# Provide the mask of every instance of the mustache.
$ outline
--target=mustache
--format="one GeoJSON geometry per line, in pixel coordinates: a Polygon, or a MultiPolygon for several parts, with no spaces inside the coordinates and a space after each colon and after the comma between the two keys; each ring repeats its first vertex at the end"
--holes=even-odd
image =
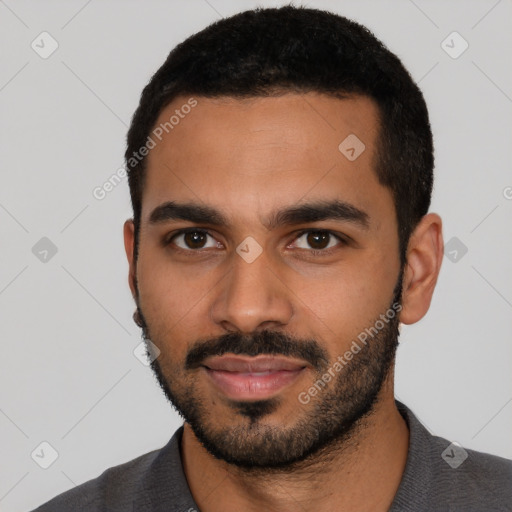
{"type": "MultiPolygon", "coordinates": [[[[261,355],[269,355],[291,357],[305,360],[320,372],[327,368],[329,364],[329,357],[327,351],[320,346],[315,339],[299,339],[277,331],[263,330],[250,334],[245,334],[234,332],[227,333],[216,338],[209,338],[196,341],[187,352],[184,369],[191,370],[199,368],[208,357],[219,356],[229,353],[254,357],[261,355]]],[[[142,328],[143,338],[149,339],[148,325],[138,303],[135,318],[137,324],[142,328]]]]}
{"type": "Polygon", "coordinates": [[[315,369],[320,370],[328,366],[328,354],[315,340],[311,339],[304,340],[293,338],[280,332],[267,330],[263,330],[249,335],[233,332],[227,333],[217,338],[197,341],[188,351],[185,362],[185,369],[190,370],[197,369],[208,357],[219,356],[229,353],[254,357],[260,355],[277,355],[302,359],[310,363],[315,369]]]}

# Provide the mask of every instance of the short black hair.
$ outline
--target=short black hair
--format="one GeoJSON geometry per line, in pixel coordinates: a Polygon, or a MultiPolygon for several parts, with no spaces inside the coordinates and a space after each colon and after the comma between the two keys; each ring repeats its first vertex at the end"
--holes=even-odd
{"type": "Polygon", "coordinates": [[[428,211],[432,195],[434,161],[432,136],[426,104],[422,93],[396,55],[391,52],[365,27],[342,16],[323,10],[288,5],[278,8],[258,8],[240,13],[213,23],[176,46],[143,90],[139,105],[133,116],[127,137],[126,160],[135,227],[135,260],[137,256],[146,158],[134,159],[132,155],[145,145],[161,111],[177,96],[196,95],[210,98],[223,97],[243,98],[272,96],[290,92],[302,93],[316,92],[340,98],[361,94],[376,101],[379,114],[379,132],[374,165],[379,182],[391,190],[395,205],[398,229],[401,264],[405,263],[407,246],[411,233],[419,221],[428,211]]]}

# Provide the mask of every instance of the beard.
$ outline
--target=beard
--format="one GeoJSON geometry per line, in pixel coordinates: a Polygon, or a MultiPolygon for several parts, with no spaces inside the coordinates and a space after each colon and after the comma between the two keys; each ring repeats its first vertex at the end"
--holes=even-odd
{"type": "MultiPolygon", "coordinates": [[[[329,362],[327,352],[313,339],[293,338],[278,331],[263,330],[250,335],[231,332],[219,337],[196,341],[188,350],[184,363],[169,362],[162,365],[158,358],[153,357],[146,343],[147,352],[154,374],[167,399],[189,425],[199,441],[212,456],[246,471],[272,471],[291,472],[303,464],[313,464],[315,460],[331,458],[335,449],[343,450],[352,444],[364,428],[365,422],[373,412],[383,385],[393,368],[399,336],[399,316],[402,287],[403,267],[393,293],[393,299],[386,313],[387,322],[381,315],[369,323],[364,331],[367,335],[366,342],[356,343],[360,349],[330,380],[307,404],[297,398],[297,404],[284,404],[281,396],[255,401],[240,401],[230,400],[226,402],[238,420],[233,424],[232,419],[223,426],[218,414],[214,414],[209,406],[213,400],[203,398],[197,389],[197,371],[207,357],[229,353],[248,356],[276,355],[300,358],[310,363],[314,370],[314,383],[318,383],[326,372],[336,364],[329,362]],[[291,409],[295,418],[289,424],[286,417],[277,426],[265,422],[266,417],[279,410],[281,406],[291,409]],[[390,310],[394,313],[391,319],[387,316],[390,310]]],[[[144,340],[150,340],[162,350],[164,340],[152,339],[137,299],[136,323],[141,327],[144,340]]]]}

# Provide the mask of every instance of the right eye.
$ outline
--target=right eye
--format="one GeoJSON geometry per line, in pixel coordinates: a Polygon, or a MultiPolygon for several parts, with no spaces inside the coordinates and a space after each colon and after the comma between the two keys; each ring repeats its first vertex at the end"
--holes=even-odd
{"type": "Polygon", "coordinates": [[[219,246],[218,242],[214,241],[212,245],[205,245],[208,237],[214,238],[208,231],[195,228],[189,228],[178,231],[166,239],[165,245],[175,245],[179,250],[191,252],[197,252],[202,249],[215,248],[219,246]]]}

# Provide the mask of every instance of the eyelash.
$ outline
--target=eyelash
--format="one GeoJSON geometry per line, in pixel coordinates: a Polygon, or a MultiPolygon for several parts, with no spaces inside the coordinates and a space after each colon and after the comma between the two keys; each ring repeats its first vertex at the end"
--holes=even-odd
{"type": "MultiPolygon", "coordinates": [[[[340,242],[337,246],[326,249],[313,249],[309,250],[305,249],[299,249],[303,251],[307,251],[311,255],[320,257],[330,255],[341,246],[343,247],[349,245],[349,241],[348,238],[329,230],[321,229],[304,229],[296,234],[294,240],[301,238],[304,234],[311,233],[325,233],[335,238],[340,242]]],[[[175,238],[183,234],[192,233],[198,233],[210,236],[214,238],[212,234],[208,230],[195,228],[184,228],[186,229],[179,230],[164,238],[163,243],[164,247],[169,246],[175,238]]],[[[173,250],[183,253],[189,254],[202,252],[205,249],[184,249],[176,246],[173,250]]]]}

